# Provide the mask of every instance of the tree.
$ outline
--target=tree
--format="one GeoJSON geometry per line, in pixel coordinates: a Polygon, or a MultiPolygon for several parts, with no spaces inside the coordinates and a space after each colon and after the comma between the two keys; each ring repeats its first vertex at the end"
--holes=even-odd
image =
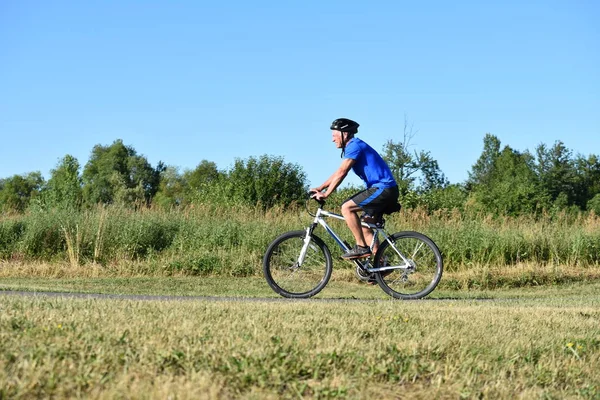
{"type": "Polygon", "coordinates": [[[450,183],[442,172],[436,160],[431,157],[430,152],[421,151],[418,156],[418,161],[417,161],[421,175],[418,191],[421,192],[426,193],[433,190],[443,189],[450,183]]]}
{"type": "Polygon", "coordinates": [[[596,215],[600,216],[600,194],[596,194],[592,199],[588,201],[587,206],[588,211],[593,211],[596,215]]]}
{"type": "Polygon", "coordinates": [[[185,201],[185,183],[177,168],[172,166],[168,166],[161,173],[159,188],[153,199],[152,203],[166,209],[176,206],[183,205],[185,201]]]}
{"type": "Polygon", "coordinates": [[[579,155],[574,161],[577,178],[576,185],[575,203],[581,208],[589,209],[589,202],[596,198],[600,193],[600,162],[599,157],[593,154],[586,157],[579,155]]]}
{"type": "Polygon", "coordinates": [[[4,212],[16,211],[17,212],[23,212],[29,205],[32,199],[35,199],[40,193],[44,184],[44,180],[40,172],[36,171],[25,175],[15,175],[12,177],[4,179],[0,181],[0,210],[4,212]]]}
{"type": "MultiPolygon", "coordinates": [[[[536,150],[537,156],[537,172],[540,183],[540,191],[547,195],[550,203],[556,203],[556,200],[560,198],[559,207],[574,205],[576,198],[577,176],[574,162],[572,158],[572,152],[560,141],[558,141],[550,148],[543,144],[539,145],[536,150]]],[[[585,208],[585,202],[581,205],[585,208]]]]}
{"type": "Polygon", "coordinates": [[[495,157],[496,140],[490,137],[489,145],[478,161],[476,171],[471,175],[472,197],[479,206],[485,211],[500,215],[517,215],[531,213],[539,209],[538,182],[534,169],[534,157],[528,152],[520,153],[507,146],[495,157]]]}
{"type": "Polygon", "coordinates": [[[440,189],[448,185],[448,181],[440,169],[437,161],[431,156],[430,152],[423,151],[411,153],[409,149],[411,145],[410,143],[415,134],[412,125],[409,126],[405,119],[403,134],[403,139],[400,143],[389,140],[384,144],[382,156],[390,168],[398,185],[401,197],[407,196],[411,192],[415,191],[422,194],[435,189],[440,189]]]}
{"type": "Polygon", "coordinates": [[[159,188],[152,202],[164,208],[186,205],[195,201],[203,201],[208,199],[214,192],[217,188],[219,183],[224,177],[225,173],[218,170],[215,163],[203,159],[196,168],[192,170],[187,170],[181,175],[176,167],[167,167],[161,174],[159,188]]]}
{"type": "Polygon", "coordinates": [[[479,185],[484,185],[488,184],[496,168],[496,162],[500,155],[500,140],[495,136],[489,133],[487,133],[484,138],[484,144],[483,151],[481,155],[473,166],[467,181],[467,189],[470,190],[479,185]]]}
{"type": "Polygon", "coordinates": [[[82,179],[79,173],[80,165],[77,159],[70,155],[66,155],[57,165],[55,169],[51,170],[51,177],[48,182],[44,193],[44,197],[46,202],[51,205],[70,208],[79,208],[82,203],[82,179]]]}
{"type": "Polygon", "coordinates": [[[166,168],[161,161],[155,169],[151,166],[145,157],[138,155],[134,148],[126,145],[119,139],[109,146],[95,145],[91,156],[83,171],[83,193],[84,201],[88,204],[94,204],[101,203],[108,204],[116,202],[127,204],[149,204],[158,189],[160,181],[160,175],[166,168]]]}
{"type": "Polygon", "coordinates": [[[246,160],[236,159],[233,168],[228,172],[226,182],[228,193],[236,200],[248,204],[261,204],[265,209],[278,204],[286,206],[303,199],[307,190],[306,177],[301,167],[296,164],[286,163],[283,158],[266,155],[262,155],[258,158],[251,157],[246,160]]]}
{"type": "Polygon", "coordinates": [[[207,160],[202,160],[198,166],[193,170],[184,172],[183,178],[187,186],[193,190],[199,190],[208,184],[214,183],[219,179],[223,177],[224,174],[218,170],[216,164],[207,160]]]}

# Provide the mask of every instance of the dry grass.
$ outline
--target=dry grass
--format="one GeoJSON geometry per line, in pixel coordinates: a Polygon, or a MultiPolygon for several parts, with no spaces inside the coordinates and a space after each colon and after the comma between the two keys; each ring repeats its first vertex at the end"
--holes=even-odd
{"type": "Polygon", "coordinates": [[[502,301],[360,302],[182,302],[168,301],[158,302],[0,297],[0,397],[13,398],[49,397],[124,398],[387,398],[478,398],[501,399],[524,398],[597,398],[600,394],[600,298],[596,291],[568,297],[557,292],[556,296],[539,299],[502,301]]]}
{"type": "MultiPolygon", "coordinates": [[[[534,287],[540,286],[555,285],[574,282],[584,282],[600,279],[600,268],[592,267],[582,267],[563,265],[541,265],[533,263],[521,263],[510,266],[495,266],[479,265],[469,269],[456,271],[445,271],[437,290],[469,290],[473,289],[490,290],[501,288],[534,287]]],[[[152,277],[183,277],[189,275],[184,271],[169,271],[168,274],[160,267],[149,269],[147,262],[133,261],[110,265],[103,265],[95,263],[80,265],[67,262],[51,262],[0,261],[0,278],[33,278],[70,279],[152,277]]],[[[353,283],[357,282],[352,265],[348,263],[336,262],[332,276],[331,282],[342,282],[353,283]]]]}
{"type": "Polygon", "coordinates": [[[127,268],[125,264],[118,266],[103,266],[99,264],[92,263],[84,265],[75,264],[70,262],[20,261],[0,261],[0,278],[15,277],[21,277],[62,278],[94,278],[120,276],[127,277],[136,275],[135,268],[127,268]]]}

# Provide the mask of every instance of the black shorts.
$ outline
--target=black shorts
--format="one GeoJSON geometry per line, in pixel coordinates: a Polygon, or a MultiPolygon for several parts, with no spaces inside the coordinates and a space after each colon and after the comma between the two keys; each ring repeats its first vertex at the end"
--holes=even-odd
{"type": "Polygon", "coordinates": [[[351,200],[356,204],[361,207],[366,214],[372,217],[380,217],[382,213],[392,205],[398,203],[399,192],[398,187],[396,186],[389,188],[382,188],[372,187],[357,193],[345,201],[351,200]]]}

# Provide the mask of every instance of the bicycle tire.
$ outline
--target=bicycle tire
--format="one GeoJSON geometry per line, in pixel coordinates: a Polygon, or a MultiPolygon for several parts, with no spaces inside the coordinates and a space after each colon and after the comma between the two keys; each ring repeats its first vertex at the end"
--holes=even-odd
{"type": "Polygon", "coordinates": [[[291,231],[278,236],[268,247],[263,259],[263,271],[266,281],[274,291],[284,297],[291,298],[309,298],[320,292],[327,284],[331,276],[333,263],[330,252],[323,240],[313,234],[304,262],[299,268],[296,264],[304,242],[306,231],[291,231]]]}
{"type": "MultiPolygon", "coordinates": [[[[375,273],[375,279],[382,290],[394,298],[408,300],[420,299],[430,294],[437,286],[442,276],[443,270],[443,259],[439,249],[432,239],[421,233],[410,231],[394,233],[389,238],[397,249],[411,262],[411,270],[404,270],[400,269],[375,273]],[[419,260],[415,259],[419,256],[423,256],[419,260]]],[[[380,244],[374,260],[374,265],[391,265],[404,263],[387,240],[380,244]]]]}

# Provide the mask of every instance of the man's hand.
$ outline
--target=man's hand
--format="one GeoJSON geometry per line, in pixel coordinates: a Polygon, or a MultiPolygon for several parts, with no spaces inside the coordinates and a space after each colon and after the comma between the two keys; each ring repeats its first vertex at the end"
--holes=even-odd
{"type": "Polygon", "coordinates": [[[316,200],[319,201],[326,199],[327,196],[322,192],[315,189],[311,189],[310,191],[314,193],[310,197],[316,200]]]}

